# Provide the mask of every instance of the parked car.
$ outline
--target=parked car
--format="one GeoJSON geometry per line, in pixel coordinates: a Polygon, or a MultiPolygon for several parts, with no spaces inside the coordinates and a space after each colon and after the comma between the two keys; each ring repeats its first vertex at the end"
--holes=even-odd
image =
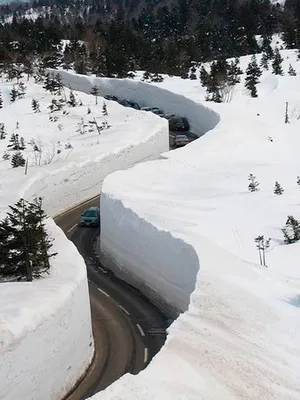
{"type": "Polygon", "coordinates": [[[131,107],[130,102],[125,99],[120,100],[118,101],[119,103],[120,104],[125,107],[131,107]]]}
{"type": "Polygon", "coordinates": [[[175,131],[188,131],[190,128],[189,123],[187,119],[183,117],[176,116],[169,119],[169,129],[175,131]]]}
{"type": "Polygon", "coordinates": [[[175,137],[174,144],[177,147],[182,147],[189,143],[189,140],[187,136],[185,135],[178,135],[175,137]]]}
{"type": "Polygon", "coordinates": [[[164,115],[164,114],[163,110],[162,110],[157,107],[152,107],[150,111],[155,114],[161,117],[165,116],[164,115]]]}
{"type": "Polygon", "coordinates": [[[129,101],[130,107],[131,107],[137,110],[140,110],[141,108],[138,103],[129,101]]]}
{"type": "Polygon", "coordinates": [[[167,120],[171,120],[169,119],[173,118],[177,116],[174,114],[166,113],[165,115],[164,113],[164,118],[166,118],[167,120]]]}
{"type": "Polygon", "coordinates": [[[110,95],[106,95],[103,97],[107,100],[118,101],[118,98],[115,96],[110,95]]]}
{"type": "Polygon", "coordinates": [[[141,110],[144,111],[151,111],[151,107],[141,107],[141,110]]]}
{"type": "Polygon", "coordinates": [[[98,207],[90,207],[87,209],[81,214],[80,219],[80,225],[83,226],[99,226],[100,224],[100,211],[98,207]]]}

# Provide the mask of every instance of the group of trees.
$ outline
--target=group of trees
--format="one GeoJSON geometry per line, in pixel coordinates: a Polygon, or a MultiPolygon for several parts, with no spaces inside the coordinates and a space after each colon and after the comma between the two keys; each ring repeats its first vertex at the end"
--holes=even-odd
{"type": "Polygon", "coordinates": [[[139,69],[159,73],[185,75],[191,65],[191,61],[204,62],[222,57],[227,58],[257,53],[261,51],[256,40],[256,35],[262,35],[266,38],[277,32],[284,32],[284,40],[289,48],[300,46],[299,37],[300,15],[297,3],[293,0],[286,0],[284,7],[269,0],[252,0],[248,2],[241,2],[237,0],[217,0],[213,2],[176,0],[171,3],[165,0],[150,0],[145,3],[134,0],[123,2],[112,0],[101,2],[94,0],[70,1],[72,0],[56,1],[34,0],[30,5],[25,3],[0,6],[0,15],[2,19],[0,26],[0,64],[4,67],[9,63],[24,64],[29,72],[38,57],[44,67],[56,67],[61,64],[66,68],[74,67],[78,73],[94,73],[100,76],[110,76],[125,77],[133,70],[139,69]],[[40,17],[32,19],[22,17],[31,8],[40,17]],[[61,44],[61,39],[70,39],[65,48],[61,44]],[[13,16],[12,23],[6,22],[8,16],[13,16]],[[47,8],[42,10],[42,4],[46,4],[47,8]]]}
{"type": "Polygon", "coordinates": [[[32,203],[21,199],[13,206],[9,206],[9,211],[4,219],[0,223],[0,275],[2,279],[7,278],[22,281],[24,280],[29,281],[40,277],[49,270],[50,266],[49,260],[57,254],[51,252],[52,242],[46,230],[45,223],[46,215],[42,208],[42,199],[37,197],[32,203]]]}

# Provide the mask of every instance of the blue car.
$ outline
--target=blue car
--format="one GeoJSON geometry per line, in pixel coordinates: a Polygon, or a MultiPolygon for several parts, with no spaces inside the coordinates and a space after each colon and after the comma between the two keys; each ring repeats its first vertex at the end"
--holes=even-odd
{"type": "Polygon", "coordinates": [[[100,211],[98,207],[90,207],[87,209],[81,214],[80,219],[80,225],[83,226],[99,226],[100,224],[100,211]]]}

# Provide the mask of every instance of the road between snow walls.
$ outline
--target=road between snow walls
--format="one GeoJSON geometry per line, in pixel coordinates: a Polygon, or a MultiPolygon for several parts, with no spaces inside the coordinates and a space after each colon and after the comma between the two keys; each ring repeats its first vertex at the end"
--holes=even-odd
{"type": "MultiPolygon", "coordinates": [[[[59,228],[50,219],[47,224],[50,235],[54,238],[54,251],[59,253],[52,262],[50,275],[32,283],[2,283],[0,295],[1,302],[0,317],[0,400],[62,399],[84,373],[89,365],[93,356],[93,343],[86,271],[83,260],[72,243],[67,240],[59,228]]],[[[30,200],[37,196],[42,196],[44,209],[52,217],[100,193],[102,182],[106,175],[114,171],[127,168],[141,161],[155,159],[169,149],[168,126],[167,121],[150,114],[141,120],[132,116],[128,118],[129,130],[125,128],[124,135],[132,129],[143,132],[134,142],[129,138],[127,143],[120,145],[117,140],[109,152],[103,153],[81,162],[68,162],[29,168],[29,174],[24,177],[23,173],[19,176],[15,170],[12,177],[7,173],[2,183],[7,189],[0,205],[1,219],[4,215],[8,205],[14,203],[21,197],[30,200]]],[[[86,78],[77,77],[81,90],[85,88],[86,78]]]]}

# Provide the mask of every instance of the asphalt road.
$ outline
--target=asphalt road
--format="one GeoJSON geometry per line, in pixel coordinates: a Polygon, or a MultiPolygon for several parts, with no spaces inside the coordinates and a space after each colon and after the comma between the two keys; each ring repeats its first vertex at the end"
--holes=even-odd
{"type": "Polygon", "coordinates": [[[105,268],[94,255],[93,246],[99,232],[99,228],[86,228],[77,226],[80,215],[84,209],[92,205],[99,205],[99,196],[57,217],[55,221],[63,230],[68,238],[73,241],[86,263],[89,282],[89,289],[92,319],[93,332],[95,344],[95,354],[92,364],[84,377],[73,391],[64,399],[71,400],[78,400],[85,399],[104,389],[127,372],[136,374],[146,367],[156,353],[160,350],[166,339],[167,318],[135,289],[118,279],[105,268]]]}

